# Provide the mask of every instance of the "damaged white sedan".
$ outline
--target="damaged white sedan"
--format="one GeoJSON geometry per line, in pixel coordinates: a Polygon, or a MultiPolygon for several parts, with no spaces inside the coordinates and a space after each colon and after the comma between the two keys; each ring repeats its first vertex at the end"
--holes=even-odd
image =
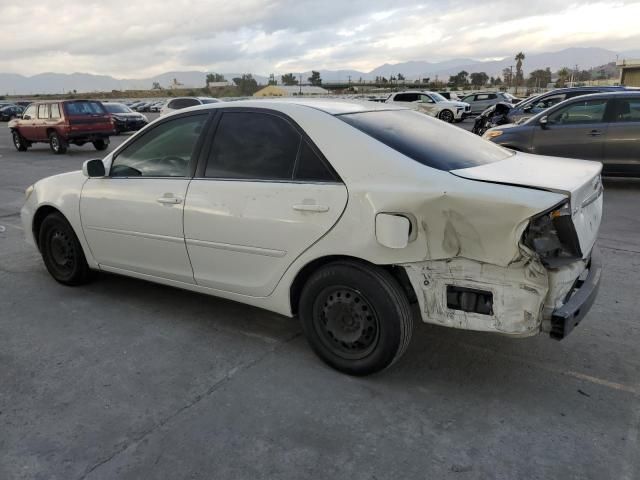
{"type": "Polygon", "coordinates": [[[298,316],[311,347],[328,365],[355,376],[377,372],[400,358],[409,343],[418,309],[422,321],[455,328],[493,332],[520,337],[544,332],[561,339],[586,315],[597,293],[602,268],[594,247],[601,219],[603,197],[599,163],[527,155],[510,151],[425,115],[391,105],[323,100],[256,100],[213,104],[180,111],[150,124],[102,160],[86,161],[83,170],[46,178],[29,187],[21,216],[30,241],[39,248],[49,273],[60,283],[75,285],[89,281],[91,269],[112,272],[238,301],[290,316],[298,316]]]}

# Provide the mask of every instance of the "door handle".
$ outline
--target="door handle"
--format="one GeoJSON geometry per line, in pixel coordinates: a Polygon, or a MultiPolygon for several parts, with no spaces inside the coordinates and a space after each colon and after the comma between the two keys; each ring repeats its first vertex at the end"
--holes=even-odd
{"type": "Polygon", "coordinates": [[[158,198],[156,201],[161,204],[178,204],[182,203],[182,199],[180,197],[172,196],[165,196],[158,198]]]}
{"type": "Polygon", "coordinates": [[[329,211],[329,206],[324,205],[310,204],[297,204],[292,206],[293,210],[300,211],[312,212],[321,213],[329,211]]]}
{"type": "Polygon", "coordinates": [[[602,131],[598,130],[592,130],[588,135],[593,137],[600,136],[602,135],[602,131]]]}

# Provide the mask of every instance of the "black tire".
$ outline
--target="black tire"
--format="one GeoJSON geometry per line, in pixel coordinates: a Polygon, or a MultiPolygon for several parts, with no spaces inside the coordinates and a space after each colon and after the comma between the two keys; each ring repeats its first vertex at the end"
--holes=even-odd
{"type": "Polygon", "coordinates": [[[26,151],[28,147],[26,142],[25,140],[20,133],[16,130],[12,130],[12,136],[14,145],[17,151],[22,152],[26,151]]]}
{"type": "Polygon", "coordinates": [[[107,149],[109,145],[109,140],[100,139],[93,142],[92,142],[95,149],[99,151],[103,151],[107,149]]]}
{"type": "Polygon", "coordinates": [[[66,153],[68,147],[66,142],[54,131],[49,133],[49,142],[50,148],[54,154],[62,154],[66,153]]]}
{"type": "Polygon", "coordinates": [[[408,345],[413,332],[413,316],[407,296],[395,278],[386,270],[354,261],[339,261],[324,266],[310,277],[303,288],[299,304],[299,313],[303,331],[312,349],[325,363],[346,374],[361,376],[378,372],[390,366],[402,356],[408,345]]]}
{"type": "Polygon", "coordinates": [[[48,215],[42,222],[38,235],[38,242],[45,265],[52,277],[60,283],[67,285],[80,285],[86,283],[90,280],[91,272],[89,268],[83,251],[78,239],[71,226],[62,214],[56,212],[48,215]]]}
{"type": "Polygon", "coordinates": [[[452,123],[454,119],[455,118],[453,112],[450,110],[447,109],[443,110],[439,113],[438,118],[448,123],[452,123]]]}

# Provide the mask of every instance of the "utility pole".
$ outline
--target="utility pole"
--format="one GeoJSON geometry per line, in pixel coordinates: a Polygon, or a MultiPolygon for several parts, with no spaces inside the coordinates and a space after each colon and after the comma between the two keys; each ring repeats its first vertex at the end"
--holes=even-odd
{"type": "Polygon", "coordinates": [[[302,73],[300,73],[299,76],[299,95],[302,95],[302,73]]]}

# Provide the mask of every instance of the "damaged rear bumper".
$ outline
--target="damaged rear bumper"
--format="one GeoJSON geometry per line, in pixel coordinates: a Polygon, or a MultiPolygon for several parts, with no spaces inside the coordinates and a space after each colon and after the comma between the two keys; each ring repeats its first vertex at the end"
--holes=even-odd
{"type": "Polygon", "coordinates": [[[600,283],[602,268],[602,263],[600,255],[598,251],[594,249],[591,256],[590,263],[585,271],[585,274],[578,278],[566,303],[552,312],[550,321],[549,334],[552,338],[560,340],[567,336],[581,321],[590,309],[597,295],[600,283]]]}

